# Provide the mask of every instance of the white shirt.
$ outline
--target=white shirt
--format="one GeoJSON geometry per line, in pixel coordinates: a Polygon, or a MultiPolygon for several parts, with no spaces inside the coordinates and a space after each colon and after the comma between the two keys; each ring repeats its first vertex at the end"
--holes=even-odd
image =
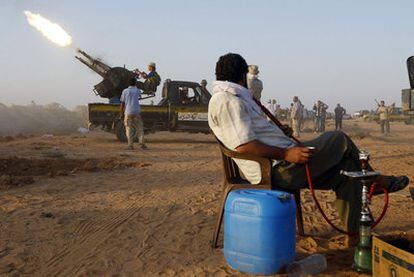
{"type": "Polygon", "coordinates": [[[125,105],[125,116],[133,115],[137,115],[140,114],[141,109],[140,108],[139,100],[141,95],[141,92],[137,87],[133,86],[129,86],[128,88],[124,89],[121,95],[120,101],[124,103],[125,105]]]}
{"type": "Polygon", "coordinates": [[[255,75],[248,73],[247,76],[247,86],[252,96],[256,98],[256,99],[260,101],[263,88],[263,84],[261,80],[259,79],[257,75],[255,75]]]}
{"type": "Polygon", "coordinates": [[[269,102],[266,106],[266,108],[273,114],[271,115],[276,115],[276,111],[277,109],[276,104],[270,103],[269,102]]]}
{"type": "Polygon", "coordinates": [[[291,118],[294,119],[299,119],[302,115],[302,105],[300,101],[299,100],[295,102],[294,102],[292,107],[291,114],[291,118]]]}
{"type": "MultiPolygon", "coordinates": [[[[219,81],[213,82],[213,95],[209,102],[208,117],[208,123],[213,132],[220,141],[228,148],[233,150],[239,146],[255,140],[259,141],[270,146],[274,146],[282,148],[289,148],[295,146],[295,142],[284,134],[282,130],[275,125],[269,122],[258,105],[254,102],[250,93],[245,87],[231,82],[219,81]]],[[[253,184],[258,184],[261,180],[261,173],[259,164],[253,161],[234,159],[246,179],[253,184]]]]}

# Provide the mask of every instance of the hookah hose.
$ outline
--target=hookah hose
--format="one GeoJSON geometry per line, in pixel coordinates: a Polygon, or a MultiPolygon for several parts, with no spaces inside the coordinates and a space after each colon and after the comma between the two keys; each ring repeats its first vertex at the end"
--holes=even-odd
{"type": "MultiPolygon", "coordinates": [[[[382,186],[380,182],[377,183],[381,186],[381,188],[384,193],[384,205],[381,213],[377,220],[376,220],[372,226],[372,228],[373,228],[378,225],[385,215],[389,204],[389,193],[387,189],[382,186]]],[[[374,193],[375,187],[377,184],[375,181],[371,186],[369,195],[368,196],[369,201],[371,201],[371,199],[374,193]]]]}
{"type": "MultiPolygon", "coordinates": [[[[309,189],[316,205],[321,214],[327,223],[334,229],[339,232],[350,236],[354,236],[358,235],[358,232],[349,232],[342,229],[336,226],[327,216],[323,210],[316,196],[312,181],[309,165],[307,162],[305,166],[306,175],[309,189]]],[[[369,202],[370,202],[377,184],[381,186],[381,188],[384,193],[384,205],[381,213],[377,220],[376,219],[371,227],[372,228],[378,225],[385,215],[388,207],[389,200],[388,191],[382,186],[380,182],[371,184],[370,191],[368,197],[369,202]]],[[[254,101],[271,120],[275,124],[300,146],[303,146],[303,143],[291,134],[285,132],[286,127],[265,107],[260,103],[257,99],[253,98],[254,101]]]]}

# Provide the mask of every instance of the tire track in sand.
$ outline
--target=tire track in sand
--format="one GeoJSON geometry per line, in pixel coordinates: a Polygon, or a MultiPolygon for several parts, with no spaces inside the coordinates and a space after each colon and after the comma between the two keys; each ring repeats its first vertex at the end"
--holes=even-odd
{"type": "Polygon", "coordinates": [[[137,214],[142,207],[136,203],[142,202],[136,199],[133,203],[127,206],[124,210],[113,212],[110,217],[103,222],[91,221],[82,222],[75,227],[74,232],[75,238],[67,245],[50,259],[46,261],[45,265],[42,269],[42,275],[50,276],[63,275],[67,275],[89,254],[99,245],[112,235],[113,232],[123,224],[137,214]]]}

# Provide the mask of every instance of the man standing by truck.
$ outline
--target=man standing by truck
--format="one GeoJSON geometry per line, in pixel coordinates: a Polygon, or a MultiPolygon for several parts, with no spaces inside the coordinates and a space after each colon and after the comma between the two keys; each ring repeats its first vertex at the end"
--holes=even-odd
{"type": "Polygon", "coordinates": [[[137,82],[135,76],[129,80],[129,87],[123,90],[120,100],[121,104],[120,116],[124,121],[128,143],[128,150],[133,150],[133,143],[138,133],[139,144],[142,149],[146,149],[147,148],[144,142],[144,133],[143,122],[140,114],[141,110],[139,102],[141,95],[141,91],[137,87],[137,82]]]}

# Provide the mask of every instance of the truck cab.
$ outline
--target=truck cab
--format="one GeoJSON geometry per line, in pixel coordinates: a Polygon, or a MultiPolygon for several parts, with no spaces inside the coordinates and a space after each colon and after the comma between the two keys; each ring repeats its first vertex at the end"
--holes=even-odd
{"type": "Polygon", "coordinates": [[[158,105],[162,106],[167,104],[178,106],[207,106],[211,96],[207,89],[202,85],[203,81],[199,84],[195,82],[181,81],[174,81],[167,79],[164,83],[162,91],[162,99],[158,105]]]}

